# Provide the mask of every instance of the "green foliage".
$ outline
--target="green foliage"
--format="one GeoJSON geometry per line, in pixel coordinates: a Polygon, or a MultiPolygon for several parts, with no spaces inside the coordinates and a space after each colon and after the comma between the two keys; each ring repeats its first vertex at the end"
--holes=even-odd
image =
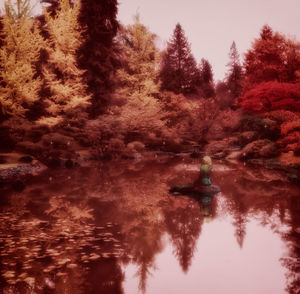
{"type": "Polygon", "coordinates": [[[38,27],[34,24],[34,20],[26,17],[28,8],[21,5],[25,3],[18,1],[19,4],[17,12],[14,11],[9,1],[6,6],[8,12],[2,19],[4,39],[4,45],[0,50],[0,64],[1,69],[0,76],[1,84],[0,93],[1,109],[4,114],[19,115],[24,115],[30,106],[39,99],[38,93],[41,87],[42,81],[37,75],[36,64],[39,59],[41,49],[44,43],[39,31],[38,27]]]}
{"type": "Polygon", "coordinates": [[[195,59],[191,52],[190,46],[182,28],[180,24],[178,23],[175,28],[171,39],[168,43],[167,48],[162,57],[162,62],[160,74],[160,77],[162,81],[162,89],[165,90],[172,91],[176,93],[188,93],[195,92],[199,77],[199,73],[197,67],[195,59]]]}

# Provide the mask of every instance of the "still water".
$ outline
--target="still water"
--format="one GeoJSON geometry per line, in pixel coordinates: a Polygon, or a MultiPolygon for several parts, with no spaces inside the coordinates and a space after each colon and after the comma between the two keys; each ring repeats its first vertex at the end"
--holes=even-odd
{"type": "Polygon", "coordinates": [[[163,293],[264,294],[299,293],[299,261],[300,187],[290,183],[281,175],[273,171],[241,165],[235,166],[218,162],[214,163],[213,183],[220,186],[221,192],[210,198],[197,199],[186,196],[173,196],[168,191],[174,185],[191,183],[197,178],[199,166],[197,160],[185,158],[157,158],[138,162],[124,161],[104,163],[98,162],[72,169],[49,170],[29,181],[22,192],[14,191],[10,188],[2,189],[0,200],[0,293],[70,293],[133,294],[137,293],[158,294],[163,293]]]}

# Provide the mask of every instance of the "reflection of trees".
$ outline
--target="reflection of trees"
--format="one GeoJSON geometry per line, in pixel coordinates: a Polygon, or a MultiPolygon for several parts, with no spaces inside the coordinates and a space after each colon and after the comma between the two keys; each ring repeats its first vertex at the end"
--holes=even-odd
{"type": "Polygon", "coordinates": [[[203,217],[200,212],[199,203],[195,200],[184,197],[175,197],[170,200],[169,206],[164,210],[166,228],[172,239],[173,244],[175,248],[175,254],[178,259],[183,271],[186,273],[191,263],[197,241],[201,231],[201,227],[203,222],[203,217]]]}
{"type": "Polygon", "coordinates": [[[95,263],[91,264],[89,272],[87,279],[89,281],[84,293],[97,294],[101,293],[102,294],[120,294],[124,293],[122,286],[122,283],[124,279],[124,276],[121,270],[120,265],[117,258],[111,257],[112,258],[102,259],[95,263]]]}
{"type": "Polygon", "coordinates": [[[235,235],[240,246],[242,246],[244,238],[246,234],[245,228],[248,217],[255,218],[260,222],[262,226],[267,226],[275,233],[279,234],[288,247],[288,251],[281,260],[282,264],[288,271],[286,275],[287,281],[287,291],[291,294],[300,293],[299,274],[300,270],[299,263],[300,250],[299,249],[299,228],[300,218],[299,195],[299,186],[294,186],[286,181],[281,174],[271,170],[267,170],[262,167],[258,169],[244,168],[242,173],[238,171],[234,172],[226,173],[216,178],[216,183],[222,187],[222,191],[226,199],[226,209],[233,217],[234,221],[233,223],[236,228],[235,235]]]}
{"type": "MultiPolygon", "coordinates": [[[[87,194],[88,181],[83,184],[79,181],[75,184],[63,174],[58,176],[57,184],[54,179],[44,181],[43,186],[39,183],[30,187],[21,194],[12,194],[10,198],[11,205],[0,214],[0,235],[6,238],[0,240],[1,251],[0,262],[4,265],[1,269],[2,285],[1,290],[13,293],[28,293],[34,289],[40,293],[37,289],[42,289],[43,293],[52,293],[54,288],[56,293],[99,293],[98,289],[102,289],[102,293],[124,293],[121,286],[123,279],[122,272],[119,264],[113,255],[120,255],[120,249],[113,246],[117,242],[112,233],[106,232],[112,228],[101,227],[101,231],[95,229],[93,211],[89,205],[87,194]],[[105,275],[93,278],[87,266],[97,268],[105,268],[105,275]],[[95,282],[100,279],[102,287],[95,288],[95,282]],[[59,189],[60,194],[56,194],[59,189]]],[[[72,173],[75,179],[77,177],[76,173],[72,173]]]]}
{"type": "Polygon", "coordinates": [[[244,239],[246,235],[246,226],[247,220],[246,216],[242,213],[240,213],[240,210],[235,210],[233,217],[234,219],[233,225],[235,228],[235,236],[238,244],[241,249],[243,246],[244,239]]]}
{"type": "MultiPolygon", "coordinates": [[[[121,261],[125,264],[132,262],[137,265],[140,289],[145,292],[148,277],[155,269],[155,256],[163,249],[162,238],[165,231],[169,232],[175,253],[183,270],[187,272],[191,263],[204,218],[214,217],[216,209],[213,203],[203,203],[183,196],[175,197],[168,194],[168,184],[192,182],[195,173],[190,173],[186,170],[170,173],[170,165],[167,161],[161,165],[150,162],[127,162],[98,163],[92,167],[83,167],[78,169],[50,171],[39,177],[36,183],[32,181],[21,194],[12,194],[4,197],[12,203],[2,204],[0,216],[0,234],[1,290],[14,293],[27,293],[33,286],[38,294],[37,287],[51,294],[54,290],[48,286],[54,285],[56,290],[74,293],[123,293],[122,284],[124,277],[121,268],[121,261]],[[4,240],[1,235],[12,235],[4,240]],[[7,274],[7,278],[2,277],[3,272],[7,274]]],[[[291,185],[262,172],[235,171],[225,172],[213,178],[213,182],[221,187],[223,196],[216,195],[215,199],[218,203],[218,215],[229,212],[233,219],[237,241],[241,247],[246,234],[246,219],[254,218],[281,236],[290,247],[286,257],[281,260],[288,270],[287,287],[290,293],[298,293],[297,276],[299,269],[299,250],[297,246],[299,215],[299,186],[292,191],[291,185]],[[283,224],[291,230],[283,230],[283,224]]]]}
{"type": "Polygon", "coordinates": [[[161,239],[162,235],[162,231],[161,224],[157,223],[156,224],[152,223],[146,222],[141,221],[138,227],[132,228],[128,232],[126,240],[128,243],[128,248],[127,252],[132,256],[132,261],[138,265],[137,275],[139,278],[139,287],[143,294],[146,290],[147,277],[151,274],[151,270],[155,266],[154,262],[155,256],[157,253],[161,252],[162,248],[162,243],[161,239]]]}
{"type": "Polygon", "coordinates": [[[300,278],[299,280],[300,272],[300,252],[299,241],[300,229],[299,231],[300,216],[299,194],[294,196],[289,203],[290,217],[288,221],[290,227],[289,232],[283,235],[283,239],[287,242],[289,249],[288,255],[282,258],[281,261],[284,267],[286,267],[287,271],[286,277],[287,281],[287,286],[286,288],[289,294],[296,294],[300,293],[300,278]]]}
{"type": "MultiPolygon", "coordinates": [[[[239,170],[227,173],[224,173],[215,179],[217,184],[221,186],[223,195],[226,197],[226,209],[232,216],[234,220],[233,224],[235,227],[235,236],[240,247],[242,247],[246,232],[246,225],[248,216],[260,214],[261,221],[262,225],[266,225],[271,220],[271,216],[280,206],[281,215],[285,213],[283,208],[286,204],[286,192],[289,186],[283,181],[282,177],[279,173],[261,168],[253,169],[243,167],[239,170]]],[[[278,222],[275,226],[281,226],[278,222]]]]}
{"type": "Polygon", "coordinates": [[[162,237],[163,231],[162,206],[168,197],[166,184],[162,180],[165,175],[162,169],[159,173],[156,166],[149,165],[142,167],[143,173],[138,170],[131,167],[126,172],[126,176],[120,177],[118,181],[114,187],[114,191],[118,193],[119,200],[117,209],[119,213],[117,217],[118,221],[123,224],[122,229],[123,241],[127,244],[126,249],[126,258],[137,264],[138,268],[137,275],[139,278],[139,287],[142,292],[146,291],[147,278],[155,266],[154,262],[156,254],[162,250],[162,237]]]}

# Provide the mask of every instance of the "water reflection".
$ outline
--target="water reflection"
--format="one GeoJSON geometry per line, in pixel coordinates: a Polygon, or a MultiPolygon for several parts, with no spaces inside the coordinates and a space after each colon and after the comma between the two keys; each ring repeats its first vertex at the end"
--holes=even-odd
{"type": "MultiPolygon", "coordinates": [[[[0,260],[1,264],[0,293],[130,293],[160,293],[157,287],[175,287],[171,292],[187,282],[185,291],[189,293],[209,292],[210,268],[218,269],[220,275],[228,275],[227,258],[231,258],[238,264],[244,260],[242,266],[254,268],[261,265],[253,263],[252,254],[256,254],[254,248],[259,240],[253,241],[260,230],[268,232],[264,246],[272,248],[280,241],[285,245],[271,256],[272,265],[262,259],[268,273],[272,279],[274,263],[277,268],[276,276],[285,270],[286,293],[297,293],[299,286],[297,276],[299,272],[299,188],[285,181],[280,174],[244,167],[229,169],[225,166],[216,166],[212,181],[221,187],[222,193],[212,196],[206,195],[197,199],[186,196],[174,196],[168,193],[170,187],[197,179],[197,165],[190,161],[162,159],[156,161],[96,163],[90,166],[67,170],[49,171],[28,183],[24,190],[18,193],[9,189],[2,191],[0,202],[0,260]],[[129,276],[127,270],[131,265],[135,266],[134,279],[129,276]],[[204,283],[200,284],[197,272],[201,272],[204,283]],[[247,258],[242,259],[241,253],[248,253],[247,258]],[[178,266],[169,266],[175,259],[178,266]],[[235,239],[236,248],[229,240],[235,239]],[[165,273],[164,267],[170,267],[165,273]]],[[[231,289],[237,287],[235,278],[227,278],[226,285],[231,289]]],[[[266,293],[267,281],[255,293],[266,293]]],[[[278,284],[278,293],[284,292],[284,287],[275,279],[278,284]]],[[[248,293],[241,284],[240,293],[248,293]]],[[[223,292],[220,288],[215,292],[223,292]]]]}

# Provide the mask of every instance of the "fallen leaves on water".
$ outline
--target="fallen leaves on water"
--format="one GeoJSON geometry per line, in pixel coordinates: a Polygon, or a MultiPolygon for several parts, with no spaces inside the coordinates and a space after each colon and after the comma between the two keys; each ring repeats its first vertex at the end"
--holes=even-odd
{"type": "Polygon", "coordinates": [[[78,265],[73,263],[71,263],[66,266],[66,267],[70,269],[76,268],[78,265]]]}
{"type": "Polygon", "coordinates": [[[96,260],[100,258],[100,255],[93,253],[92,253],[89,258],[91,260],[96,260]]]}
{"type": "Polygon", "coordinates": [[[63,265],[71,261],[69,258],[64,258],[59,260],[58,260],[57,264],[58,262],[58,265],[63,265]]]}
{"type": "Polygon", "coordinates": [[[33,277],[28,277],[24,279],[24,283],[25,282],[31,286],[34,284],[35,280],[35,278],[33,277]]]}
{"type": "Polygon", "coordinates": [[[1,275],[3,276],[3,277],[7,279],[14,278],[15,276],[15,271],[7,271],[1,275]]]}
{"type": "Polygon", "coordinates": [[[53,271],[56,267],[52,265],[50,266],[49,266],[43,270],[43,271],[47,273],[53,271]]]}
{"type": "Polygon", "coordinates": [[[110,253],[102,253],[102,257],[105,258],[109,258],[110,257],[110,253]]]}
{"type": "Polygon", "coordinates": [[[25,273],[20,274],[18,277],[19,279],[23,279],[27,277],[28,274],[24,272],[25,273]]]}
{"type": "Polygon", "coordinates": [[[49,288],[54,289],[55,287],[55,286],[54,282],[47,277],[45,279],[45,283],[49,288]]]}

